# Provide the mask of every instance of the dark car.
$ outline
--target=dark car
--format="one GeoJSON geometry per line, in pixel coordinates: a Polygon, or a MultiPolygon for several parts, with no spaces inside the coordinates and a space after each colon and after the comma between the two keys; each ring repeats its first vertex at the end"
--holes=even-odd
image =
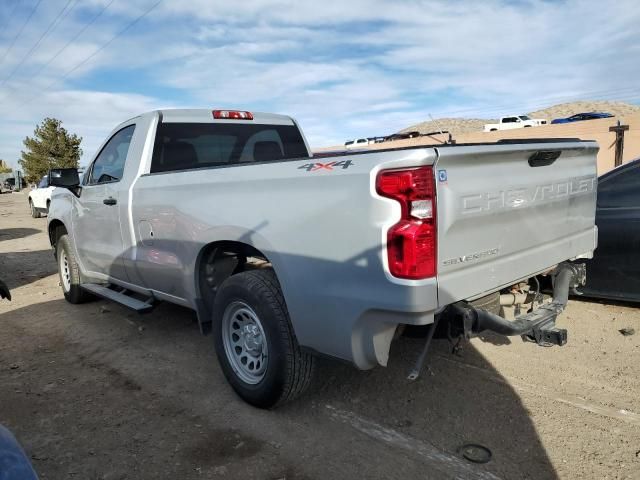
{"type": "MultiPolygon", "coordinates": [[[[14,190],[16,185],[16,179],[13,177],[11,177],[6,179],[4,183],[4,187],[10,190],[14,190]]],[[[20,177],[21,179],[21,187],[22,189],[27,188],[27,183],[24,177],[20,177]]]]}
{"type": "Polygon", "coordinates": [[[581,290],[587,296],[629,301],[640,302],[640,159],[636,159],[605,174],[599,178],[596,217],[596,224],[598,228],[598,246],[594,254],[594,258],[585,262],[587,266],[587,283],[581,290]]]}
{"type": "Polygon", "coordinates": [[[604,112],[591,112],[587,113],[580,113],[564,118],[559,118],[552,120],[551,124],[556,124],[571,123],[581,121],[599,119],[608,118],[612,118],[614,115],[604,112]]]}

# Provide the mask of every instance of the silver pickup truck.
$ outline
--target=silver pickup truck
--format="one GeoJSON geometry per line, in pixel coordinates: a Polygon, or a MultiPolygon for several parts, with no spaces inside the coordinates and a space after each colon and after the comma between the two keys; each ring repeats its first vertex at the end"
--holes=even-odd
{"type": "Polygon", "coordinates": [[[316,354],[347,360],[362,370],[387,364],[391,341],[406,328],[425,330],[425,347],[410,378],[416,378],[430,342],[438,331],[454,339],[469,337],[487,330],[503,335],[518,335],[537,344],[565,344],[567,332],[554,324],[571,291],[584,281],[584,270],[567,261],[591,256],[597,242],[595,215],[597,143],[577,140],[525,140],[485,144],[403,148],[313,156],[295,120],[283,115],[201,109],[153,111],[128,120],[117,127],[100,148],[80,183],[76,170],[51,170],[50,182],[55,188],[48,218],[48,233],[57,258],[64,297],[75,304],[99,295],[144,313],[162,300],[194,309],[202,332],[212,331],[217,354],[226,378],[241,397],[253,405],[270,408],[298,396],[310,382],[316,354]],[[516,315],[508,320],[501,305],[515,305],[516,315]],[[541,301],[545,286],[553,293],[541,301]]]}

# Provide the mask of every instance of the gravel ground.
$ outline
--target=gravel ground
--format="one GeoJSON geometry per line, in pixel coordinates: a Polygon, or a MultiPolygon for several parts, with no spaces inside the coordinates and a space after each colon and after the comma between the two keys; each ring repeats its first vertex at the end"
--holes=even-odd
{"type": "Polygon", "coordinates": [[[404,379],[421,347],[421,340],[402,338],[393,344],[389,368],[363,372],[333,361],[320,360],[315,385],[305,397],[274,412],[259,411],[241,402],[226,384],[214,355],[211,338],[200,335],[192,312],[164,303],[144,317],[103,301],[76,306],[64,302],[46,234],[46,219],[32,219],[27,212],[26,194],[0,194],[0,275],[12,289],[13,301],[0,303],[0,422],[11,428],[25,447],[41,479],[187,479],[230,478],[269,479],[414,478],[541,479],[640,479],[640,311],[633,306],[572,300],[560,323],[571,332],[567,347],[542,348],[516,339],[478,338],[466,345],[459,357],[451,354],[447,341],[435,341],[428,370],[415,384],[404,379]],[[494,456],[484,466],[467,462],[456,452],[460,445],[471,442],[487,446],[494,456]],[[624,336],[617,331],[625,327],[635,328],[636,335],[624,336]]]}

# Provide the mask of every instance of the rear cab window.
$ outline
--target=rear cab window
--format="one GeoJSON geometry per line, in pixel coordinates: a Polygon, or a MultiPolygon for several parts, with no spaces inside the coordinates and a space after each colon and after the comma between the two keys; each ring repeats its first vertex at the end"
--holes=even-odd
{"type": "Polygon", "coordinates": [[[283,125],[232,123],[159,123],[156,135],[150,173],[217,167],[262,162],[267,162],[301,158],[309,157],[306,145],[298,128],[294,125],[283,125]]]}

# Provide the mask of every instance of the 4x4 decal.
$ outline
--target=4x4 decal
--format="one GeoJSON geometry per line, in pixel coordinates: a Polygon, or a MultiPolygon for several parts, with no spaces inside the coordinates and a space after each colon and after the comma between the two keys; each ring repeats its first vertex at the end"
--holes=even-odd
{"type": "Polygon", "coordinates": [[[353,165],[353,163],[350,159],[345,161],[334,161],[326,163],[318,163],[320,162],[306,164],[298,167],[298,169],[303,169],[309,172],[324,170],[332,171],[336,168],[346,169],[353,165]]]}

